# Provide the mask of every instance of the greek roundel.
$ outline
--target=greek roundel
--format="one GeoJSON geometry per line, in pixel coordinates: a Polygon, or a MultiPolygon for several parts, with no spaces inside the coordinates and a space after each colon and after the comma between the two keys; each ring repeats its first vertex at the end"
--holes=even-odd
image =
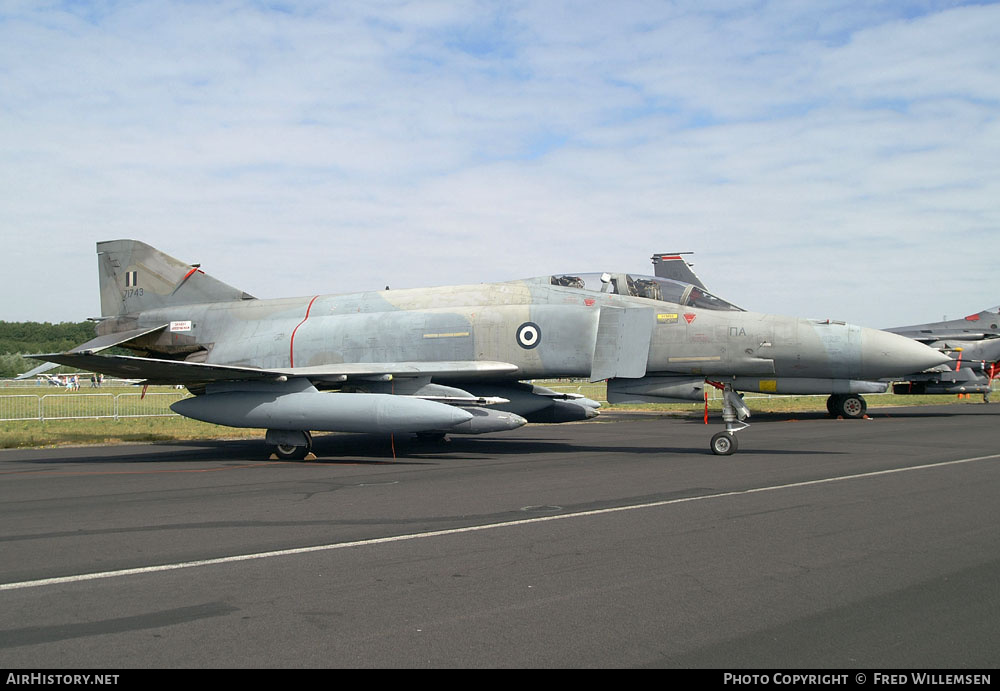
{"type": "Polygon", "coordinates": [[[536,324],[532,322],[527,322],[518,327],[516,334],[516,339],[519,346],[526,349],[532,349],[539,345],[541,338],[541,334],[540,327],[536,324]]]}

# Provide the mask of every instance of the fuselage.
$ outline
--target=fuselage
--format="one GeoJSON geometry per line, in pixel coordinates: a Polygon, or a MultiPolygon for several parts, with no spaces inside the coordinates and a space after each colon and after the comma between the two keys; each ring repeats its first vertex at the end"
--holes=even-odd
{"type": "Polygon", "coordinates": [[[629,314],[628,330],[611,334],[611,342],[648,339],[645,372],[721,376],[727,375],[864,379],[890,377],[932,366],[928,349],[905,338],[839,322],[826,322],[730,309],[711,309],[650,298],[547,283],[539,279],[513,282],[185,305],[147,310],[126,320],[139,327],[170,323],[170,327],[140,344],[149,354],[216,364],[269,368],[305,367],[341,363],[468,361],[487,360],[517,365],[517,379],[592,376],[599,330],[608,331],[608,314],[629,314]]]}

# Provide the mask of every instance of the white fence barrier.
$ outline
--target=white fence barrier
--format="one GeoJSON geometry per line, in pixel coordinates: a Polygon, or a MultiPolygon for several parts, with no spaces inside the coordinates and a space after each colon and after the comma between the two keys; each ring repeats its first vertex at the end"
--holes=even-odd
{"type": "Polygon", "coordinates": [[[34,395],[6,395],[0,397],[0,420],[8,421],[25,420],[35,420],[40,419],[41,411],[41,397],[34,395]]]}
{"type": "Polygon", "coordinates": [[[171,411],[169,405],[190,395],[185,392],[169,393],[146,393],[144,399],[140,393],[131,393],[117,394],[116,399],[117,410],[115,416],[120,418],[124,417],[131,418],[139,417],[176,416],[177,414],[171,411]]]}
{"type": "Polygon", "coordinates": [[[30,395],[26,394],[12,395],[0,395],[0,421],[123,418],[177,416],[168,408],[171,404],[188,396],[184,391],[163,393],[157,392],[145,393],[98,394],[94,393],[30,395]]]}
{"type": "MultiPolygon", "coordinates": [[[[0,379],[0,389],[23,389],[54,390],[65,389],[65,378],[70,375],[53,375],[52,379],[40,376],[40,377],[22,380],[12,379],[0,379]]],[[[110,377],[102,379],[100,386],[91,381],[89,373],[78,373],[79,390],[91,390],[103,388],[134,385],[136,381],[110,377]]]]}

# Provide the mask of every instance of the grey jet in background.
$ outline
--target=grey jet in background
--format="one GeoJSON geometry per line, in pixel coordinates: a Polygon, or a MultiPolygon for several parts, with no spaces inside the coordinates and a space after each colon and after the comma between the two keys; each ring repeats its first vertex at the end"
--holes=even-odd
{"type": "Polygon", "coordinates": [[[925,372],[907,377],[905,381],[894,384],[893,389],[896,394],[954,394],[981,393],[985,401],[989,401],[992,382],[1000,371],[1000,307],[993,307],[957,320],[951,320],[891,328],[885,330],[917,340],[950,355],[952,361],[925,372]]]}
{"type": "Polygon", "coordinates": [[[102,315],[94,339],[68,351],[32,357],[109,375],[141,379],[150,384],[183,384],[194,395],[171,406],[179,414],[216,424],[266,429],[266,440],[281,458],[306,458],[312,444],[311,431],[410,433],[429,436],[499,432],[531,422],[583,421],[598,414],[596,402],[555,393],[526,380],[574,377],[608,381],[608,396],[690,400],[702,397],[706,379],[722,387],[725,430],[712,437],[711,450],[718,455],[736,451],[736,436],[749,413],[733,386],[742,376],[811,382],[878,379],[929,368],[948,360],[938,351],[899,335],[832,321],[818,321],[744,311],[702,290],[695,295],[686,284],[666,279],[620,273],[558,274],[510,282],[260,300],[139,241],[120,240],[97,243],[102,315]],[[133,355],[104,354],[115,345],[132,350],[133,355]]]}
{"type": "MultiPolygon", "coordinates": [[[[924,371],[915,371],[894,379],[893,391],[897,394],[948,394],[981,393],[988,402],[992,381],[1000,371],[1000,308],[991,308],[962,319],[884,329],[918,341],[949,355],[949,361],[924,371]]],[[[868,407],[862,393],[882,393],[888,389],[889,381],[839,381],[830,389],[802,386],[802,382],[743,379],[737,381],[738,390],[759,392],[793,394],[830,394],[826,406],[831,415],[852,418],[862,417],[868,407]]],[[[651,258],[656,276],[688,283],[695,294],[707,290],[686,258],[691,252],[653,254],[651,258]]]]}

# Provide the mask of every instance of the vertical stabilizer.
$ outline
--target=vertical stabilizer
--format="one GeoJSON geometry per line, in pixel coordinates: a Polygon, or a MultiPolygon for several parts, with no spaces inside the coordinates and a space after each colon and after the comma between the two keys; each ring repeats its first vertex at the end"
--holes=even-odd
{"type": "Polygon", "coordinates": [[[111,317],[169,306],[250,299],[255,299],[251,295],[211,277],[200,270],[198,265],[186,264],[144,243],[133,240],[116,240],[97,243],[102,316],[111,317]]]}
{"type": "Polygon", "coordinates": [[[679,253],[662,253],[654,254],[651,258],[654,268],[655,276],[679,281],[692,284],[706,291],[706,287],[693,271],[692,264],[686,261],[683,255],[693,254],[689,252],[681,252],[679,253]]]}

